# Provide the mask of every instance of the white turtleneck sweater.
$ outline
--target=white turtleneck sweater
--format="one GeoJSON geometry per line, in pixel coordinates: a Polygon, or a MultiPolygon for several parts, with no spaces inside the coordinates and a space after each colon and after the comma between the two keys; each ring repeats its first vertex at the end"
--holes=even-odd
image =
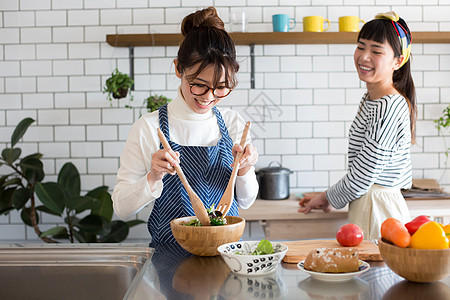
{"type": "MultiPolygon", "coordinates": [[[[124,220],[135,214],[148,204],[152,202],[161,195],[163,188],[162,179],[158,184],[157,189],[152,192],[147,179],[147,175],[151,168],[152,155],[159,149],[160,143],[157,133],[159,125],[159,115],[156,111],[144,115],[132,125],[123,151],[120,158],[120,167],[117,174],[117,179],[112,196],[114,211],[118,217],[124,220]]],[[[217,123],[217,119],[212,110],[205,114],[197,114],[188,107],[179,90],[177,97],[168,104],[168,116],[170,131],[170,139],[177,144],[193,146],[215,146],[221,137],[220,130],[217,123]]],[[[236,199],[239,208],[246,209],[252,205],[256,198],[258,191],[258,185],[253,167],[243,176],[237,176],[236,183],[236,199]]],[[[234,144],[239,143],[245,123],[238,113],[230,109],[218,107],[234,144]]],[[[250,134],[247,139],[247,144],[251,142],[250,134]]],[[[165,176],[173,176],[168,174],[165,176]]]]}

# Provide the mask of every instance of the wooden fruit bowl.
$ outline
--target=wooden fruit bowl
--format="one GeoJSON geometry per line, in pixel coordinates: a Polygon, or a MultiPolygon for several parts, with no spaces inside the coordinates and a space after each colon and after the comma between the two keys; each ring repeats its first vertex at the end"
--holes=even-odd
{"type": "Polygon", "coordinates": [[[173,235],[181,247],[192,254],[200,256],[214,256],[219,255],[217,248],[221,245],[226,243],[239,241],[245,229],[245,221],[242,217],[226,216],[227,225],[215,226],[187,226],[183,225],[196,218],[195,216],[190,216],[172,220],[170,224],[173,235]]]}
{"type": "Polygon", "coordinates": [[[450,249],[422,249],[402,248],[385,242],[380,238],[378,242],[380,253],[388,267],[398,275],[410,281],[417,282],[433,282],[444,278],[450,274],[450,249]]]}

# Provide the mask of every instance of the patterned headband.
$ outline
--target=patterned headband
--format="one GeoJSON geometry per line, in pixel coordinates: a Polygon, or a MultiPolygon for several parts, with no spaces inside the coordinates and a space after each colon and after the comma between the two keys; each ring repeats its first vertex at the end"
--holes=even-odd
{"type": "Polygon", "coordinates": [[[395,12],[391,11],[391,12],[377,14],[374,19],[383,19],[391,21],[398,35],[402,51],[402,55],[405,57],[402,63],[399,68],[400,68],[408,61],[410,57],[411,49],[412,37],[409,29],[405,21],[398,16],[395,12]]]}

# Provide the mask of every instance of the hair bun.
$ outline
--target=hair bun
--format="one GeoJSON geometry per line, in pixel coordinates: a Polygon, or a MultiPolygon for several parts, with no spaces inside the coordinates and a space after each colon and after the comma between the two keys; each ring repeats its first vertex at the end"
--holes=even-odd
{"type": "Polygon", "coordinates": [[[206,27],[211,27],[222,30],[225,30],[224,24],[218,15],[216,9],[213,7],[207,7],[209,8],[202,9],[190,14],[183,19],[181,26],[181,32],[184,37],[195,28],[206,27]]]}

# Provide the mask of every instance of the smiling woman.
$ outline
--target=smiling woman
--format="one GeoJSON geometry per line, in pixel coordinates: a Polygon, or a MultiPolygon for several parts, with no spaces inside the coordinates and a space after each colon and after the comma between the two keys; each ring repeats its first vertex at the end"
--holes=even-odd
{"type": "Polygon", "coordinates": [[[400,190],[410,188],[412,183],[411,159],[410,148],[415,136],[415,123],[417,111],[414,85],[410,70],[411,33],[405,21],[394,12],[378,14],[375,19],[365,24],[358,35],[358,43],[354,55],[354,62],[360,79],[366,83],[367,93],[362,97],[359,110],[350,128],[348,154],[348,170],[344,177],[326,191],[314,197],[304,197],[300,202],[300,212],[309,213],[314,207],[329,211],[330,205],[340,209],[349,204],[348,221],[357,225],[363,230],[365,239],[375,239],[379,237],[382,222],[389,217],[393,217],[405,223],[410,219],[408,209],[400,190]]]}
{"type": "MultiPolygon", "coordinates": [[[[184,74],[180,73],[176,70],[176,74],[181,80],[181,92],[186,103],[194,112],[201,114],[208,112],[211,108],[217,104],[231,92],[231,88],[227,87],[224,80],[225,76],[223,72],[220,77],[219,85],[214,88],[210,88],[214,83],[210,81],[214,76],[214,65],[206,66],[191,82],[187,79],[198,70],[201,64],[198,64],[191,67],[187,68],[184,74]]],[[[174,62],[177,66],[177,61],[174,62]]]]}
{"type": "Polygon", "coordinates": [[[170,228],[170,222],[175,219],[194,215],[193,207],[181,182],[175,174],[174,166],[179,165],[195,193],[206,207],[216,207],[225,191],[232,171],[233,160],[237,153],[242,153],[236,179],[236,191],[228,216],[238,216],[238,208],[248,208],[253,204],[258,192],[258,185],[253,167],[257,160],[258,154],[248,134],[244,147],[238,144],[244,129],[245,122],[238,113],[230,109],[218,108],[217,104],[228,96],[236,85],[235,73],[239,70],[234,43],[229,35],[224,29],[224,25],[213,6],[185,16],[181,26],[183,40],[180,45],[177,57],[174,61],[176,75],[181,81],[177,96],[169,104],[162,106],[159,110],[142,116],[131,128],[128,139],[121,157],[121,165],[117,175],[117,182],[113,195],[114,210],[120,218],[126,218],[137,212],[149,203],[154,203],[148,222],[148,228],[154,243],[176,242],[170,228]],[[157,132],[159,127],[171,147],[166,149],[161,148],[157,132]]]}

